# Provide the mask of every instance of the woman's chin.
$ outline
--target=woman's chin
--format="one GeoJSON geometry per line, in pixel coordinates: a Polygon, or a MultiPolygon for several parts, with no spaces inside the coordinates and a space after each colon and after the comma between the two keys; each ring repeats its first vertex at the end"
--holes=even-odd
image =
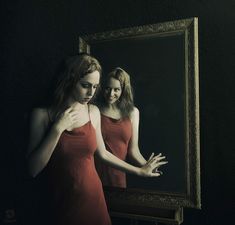
{"type": "Polygon", "coordinates": [[[89,103],[91,100],[91,98],[85,98],[83,99],[82,99],[78,101],[80,104],[84,104],[84,105],[89,103]]]}
{"type": "Polygon", "coordinates": [[[113,100],[108,99],[107,102],[108,104],[112,104],[116,103],[116,99],[111,99],[113,100]]]}

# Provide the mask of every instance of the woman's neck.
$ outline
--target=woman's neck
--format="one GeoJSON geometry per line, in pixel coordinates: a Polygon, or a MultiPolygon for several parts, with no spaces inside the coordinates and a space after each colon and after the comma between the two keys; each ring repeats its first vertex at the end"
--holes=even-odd
{"type": "Polygon", "coordinates": [[[106,110],[109,110],[116,111],[120,109],[118,107],[117,104],[113,103],[115,104],[106,104],[104,108],[106,108],[106,110]]]}
{"type": "Polygon", "coordinates": [[[108,104],[104,106],[100,109],[102,113],[110,115],[115,115],[113,116],[117,117],[117,114],[119,118],[121,114],[121,112],[119,108],[118,108],[117,104],[108,104]]]}
{"type": "Polygon", "coordinates": [[[79,102],[72,99],[68,99],[67,106],[69,107],[76,108],[80,107],[78,108],[82,108],[85,107],[83,108],[87,107],[87,104],[82,104],[79,102]]]}

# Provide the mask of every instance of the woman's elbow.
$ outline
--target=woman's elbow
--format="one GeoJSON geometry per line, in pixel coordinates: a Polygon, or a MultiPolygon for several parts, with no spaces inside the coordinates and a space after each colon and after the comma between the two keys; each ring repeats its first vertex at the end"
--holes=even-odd
{"type": "Polygon", "coordinates": [[[41,171],[44,167],[43,166],[44,163],[36,162],[32,160],[29,160],[28,163],[28,173],[30,177],[35,178],[41,171]]]}
{"type": "Polygon", "coordinates": [[[34,165],[31,165],[33,164],[29,162],[28,165],[28,173],[31,178],[35,178],[38,174],[39,173],[37,169],[36,169],[34,165]]]}
{"type": "Polygon", "coordinates": [[[38,173],[30,171],[29,172],[29,176],[32,178],[37,178],[35,177],[39,174],[38,173]]]}

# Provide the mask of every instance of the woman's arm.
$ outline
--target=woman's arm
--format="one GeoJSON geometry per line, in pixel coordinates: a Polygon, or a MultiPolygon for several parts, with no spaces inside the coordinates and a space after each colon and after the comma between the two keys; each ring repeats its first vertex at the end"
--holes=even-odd
{"type": "MultiPolygon", "coordinates": [[[[143,156],[142,155],[140,151],[138,143],[139,131],[139,111],[135,106],[134,109],[132,113],[131,112],[131,117],[130,117],[132,125],[132,135],[131,139],[129,143],[128,150],[128,155],[132,161],[133,160],[138,165],[142,166],[146,164],[147,162],[143,156]]],[[[165,159],[165,157],[164,155],[163,157],[161,153],[156,156],[156,157],[158,161],[165,159]]],[[[154,169],[154,173],[158,173],[162,174],[162,172],[157,169],[162,165],[160,165],[154,169]]]]}
{"type": "Polygon", "coordinates": [[[133,166],[118,158],[108,151],[106,150],[104,142],[102,136],[101,132],[100,119],[100,113],[97,107],[92,107],[92,111],[94,116],[96,132],[97,142],[97,153],[101,160],[108,164],[109,165],[117,169],[130,173],[142,176],[156,177],[160,175],[159,173],[153,173],[153,170],[157,167],[161,165],[165,164],[168,162],[159,161],[158,157],[154,157],[153,153],[150,158],[146,163],[145,165],[140,168],[138,167],[133,166]]]}
{"type": "Polygon", "coordinates": [[[31,116],[30,127],[30,131],[28,153],[28,163],[30,175],[34,177],[43,170],[43,169],[47,164],[53,152],[61,134],[61,132],[54,126],[52,126],[46,135],[47,130],[49,121],[46,109],[34,109],[31,116]]]}
{"type": "Polygon", "coordinates": [[[138,146],[139,128],[139,111],[135,106],[134,109],[132,113],[131,114],[130,118],[132,126],[132,136],[129,143],[128,150],[128,154],[129,158],[133,161],[138,165],[141,166],[145,165],[147,161],[145,159],[140,152],[139,145],[138,146]]]}
{"type": "Polygon", "coordinates": [[[40,109],[38,108],[33,110],[31,117],[30,125],[30,129],[29,144],[27,158],[28,156],[28,164],[30,175],[34,177],[41,172],[48,162],[54,150],[63,131],[72,124],[78,120],[77,116],[77,112],[74,112],[71,108],[67,109],[59,119],[51,126],[50,130],[48,130],[49,121],[48,116],[46,109],[40,109]]]}

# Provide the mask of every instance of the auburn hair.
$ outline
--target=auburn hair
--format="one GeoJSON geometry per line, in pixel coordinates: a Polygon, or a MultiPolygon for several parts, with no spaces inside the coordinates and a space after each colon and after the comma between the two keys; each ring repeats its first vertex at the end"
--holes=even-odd
{"type": "Polygon", "coordinates": [[[77,86],[78,81],[88,74],[97,71],[101,74],[102,70],[101,66],[97,59],[96,59],[90,55],[85,53],[81,53],[83,54],[76,55],[68,58],[63,62],[63,65],[56,82],[54,91],[52,95],[51,105],[51,109],[55,117],[56,116],[57,116],[62,112],[68,107],[68,101],[71,96],[76,89],[76,84],[77,86]]]}

